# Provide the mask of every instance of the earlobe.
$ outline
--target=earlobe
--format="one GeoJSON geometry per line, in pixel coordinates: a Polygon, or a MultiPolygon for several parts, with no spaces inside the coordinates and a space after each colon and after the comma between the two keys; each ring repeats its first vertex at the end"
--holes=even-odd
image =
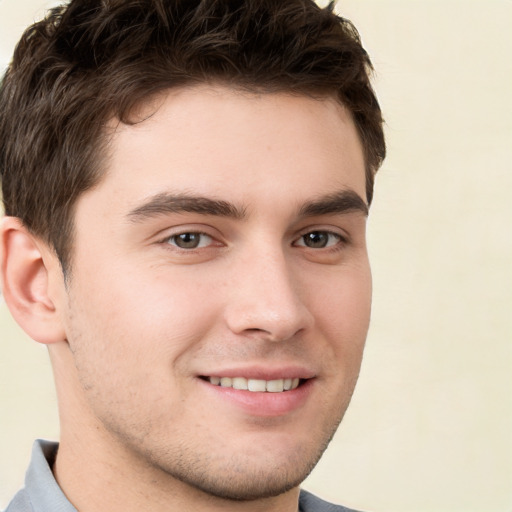
{"type": "Polygon", "coordinates": [[[41,343],[48,344],[63,341],[65,336],[58,309],[51,295],[49,287],[49,259],[56,257],[43,253],[42,243],[27,230],[19,218],[12,217],[5,217],[0,224],[1,245],[0,254],[0,265],[2,292],[8,307],[16,321],[31,338],[41,343]]]}

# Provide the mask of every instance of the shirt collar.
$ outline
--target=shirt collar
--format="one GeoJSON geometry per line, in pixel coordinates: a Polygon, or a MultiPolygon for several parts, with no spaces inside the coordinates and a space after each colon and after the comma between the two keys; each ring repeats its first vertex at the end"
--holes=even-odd
{"type": "Polygon", "coordinates": [[[51,468],[55,459],[58,447],[58,443],[42,440],[36,440],[33,445],[31,462],[26,474],[25,481],[25,489],[31,502],[34,512],[45,512],[50,510],[53,512],[78,512],[66,497],[54,478],[51,468]]]}

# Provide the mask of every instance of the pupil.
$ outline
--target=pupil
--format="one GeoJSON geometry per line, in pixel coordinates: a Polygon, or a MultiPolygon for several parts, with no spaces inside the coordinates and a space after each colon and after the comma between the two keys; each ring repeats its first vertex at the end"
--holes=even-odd
{"type": "Polygon", "coordinates": [[[314,248],[323,248],[327,246],[328,240],[328,236],[326,233],[318,232],[312,232],[305,235],[304,240],[305,244],[309,247],[314,248]]]}
{"type": "Polygon", "coordinates": [[[199,244],[200,239],[198,233],[184,233],[176,236],[176,243],[179,247],[184,248],[196,248],[199,244]]]}

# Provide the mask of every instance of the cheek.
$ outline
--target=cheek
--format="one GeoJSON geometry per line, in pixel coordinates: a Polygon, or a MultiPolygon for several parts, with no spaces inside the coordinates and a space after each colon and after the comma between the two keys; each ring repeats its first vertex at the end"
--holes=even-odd
{"type": "Polygon", "coordinates": [[[327,340],[328,348],[325,359],[332,358],[332,365],[344,367],[344,373],[358,373],[370,321],[372,288],[369,267],[355,269],[351,272],[340,273],[337,279],[326,280],[324,288],[316,292],[314,301],[316,324],[319,330],[327,340]]]}
{"type": "Polygon", "coordinates": [[[343,269],[338,273],[334,274],[330,279],[323,279],[323,287],[319,287],[314,291],[315,297],[314,302],[316,310],[316,316],[318,321],[323,324],[325,328],[337,330],[341,333],[350,334],[358,338],[363,334],[364,338],[368,327],[371,309],[372,285],[369,267],[363,266],[351,269],[343,269]]]}
{"type": "Polygon", "coordinates": [[[219,316],[211,288],[198,282],[192,282],[185,276],[177,274],[169,276],[161,272],[150,276],[141,273],[113,272],[101,275],[98,271],[93,278],[72,284],[72,309],[70,317],[71,330],[80,344],[90,345],[96,354],[97,364],[109,368],[132,365],[143,371],[142,361],[147,366],[173,365],[183,352],[188,350],[202,339],[212,327],[215,318],[219,316]]]}

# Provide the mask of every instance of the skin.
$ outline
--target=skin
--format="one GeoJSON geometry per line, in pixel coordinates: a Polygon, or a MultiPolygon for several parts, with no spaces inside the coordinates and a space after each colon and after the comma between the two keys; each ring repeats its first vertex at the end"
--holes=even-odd
{"type": "MultiPolygon", "coordinates": [[[[131,126],[112,124],[113,135],[102,181],[79,198],[75,212],[75,236],[70,275],[65,283],[53,252],[32,236],[33,265],[40,253],[31,302],[43,301],[51,327],[39,325],[31,313],[15,314],[35,339],[49,344],[58,392],[61,421],[61,444],[53,472],[67,496],[80,511],[109,510],[255,510],[297,511],[298,486],[319,459],[342,418],[356,383],[370,316],[371,278],[365,239],[366,213],[363,151],[349,112],[332,98],[319,99],[283,94],[248,94],[216,85],[170,91],[142,115],[143,121],[131,126]],[[243,376],[268,379],[300,375],[302,384],[295,390],[277,394],[240,392],[211,385],[204,376],[243,376]]],[[[4,221],[4,262],[23,251],[23,236],[31,238],[14,220],[4,221]]],[[[9,273],[10,264],[5,263],[3,273],[8,297],[12,296],[9,273]]]]}

